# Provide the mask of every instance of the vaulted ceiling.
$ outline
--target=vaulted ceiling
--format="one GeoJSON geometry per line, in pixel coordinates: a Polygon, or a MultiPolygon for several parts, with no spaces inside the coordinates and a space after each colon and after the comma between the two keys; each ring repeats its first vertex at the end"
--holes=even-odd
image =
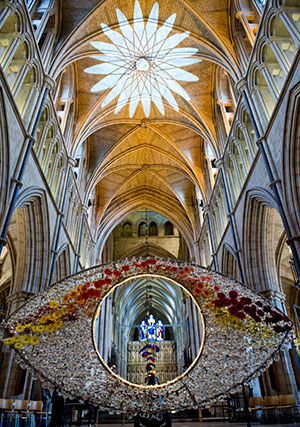
{"type": "MultiPolygon", "coordinates": [[[[150,113],[147,118],[141,100],[134,114],[130,114],[129,102],[115,115],[118,96],[105,106],[101,105],[114,86],[95,92],[90,91],[105,76],[88,73],[86,69],[106,61],[99,57],[96,41],[112,45],[112,33],[117,37],[126,31],[120,23],[120,10],[131,27],[136,29],[136,0],[103,0],[99,2],[90,1],[82,3],[65,0],[62,10],[62,30],[51,74],[57,78],[66,67],[72,68],[76,83],[76,94],[74,101],[76,114],[75,129],[72,152],[74,157],[82,143],[87,143],[88,155],[86,193],[86,202],[94,190],[97,207],[96,220],[99,235],[110,232],[117,222],[134,210],[147,207],[160,213],[174,222],[181,232],[191,240],[196,239],[199,226],[199,215],[198,206],[200,199],[207,200],[207,177],[205,173],[205,158],[208,146],[216,158],[219,154],[219,148],[214,120],[214,105],[213,94],[215,83],[216,67],[220,65],[235,82],[241,77],[231,37],[228,0],[169,0],[159,1],[156,29],[161,28],[172,15],[177,14],[167,37],[188,32],[176,47],[190,49],[195,62],[181,68],[196,76],[196,81],[178,81],[190,99],[171,91],[170,97],[162,96],[164,115],[152,101],[150,113]],[[171,95],[178,106],[176,110],[171,95]],[[110,32],[102,23],[111,27],[110,32]]],[[[141,13],[146,23],[156,1],[140,0],[141,13]]],[[[136,70],[140,65],[136,62],[142,58],[146,67],[151,67],[153,60],[146,55],[134,59],[136,70]]]]}

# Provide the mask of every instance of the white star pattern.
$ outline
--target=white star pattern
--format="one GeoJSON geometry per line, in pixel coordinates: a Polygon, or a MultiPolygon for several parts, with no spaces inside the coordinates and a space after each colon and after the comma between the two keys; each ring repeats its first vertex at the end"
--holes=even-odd
{"type": "Polygon", "coordinates": [[[84,71],[91,74],[106,75],[99,82],[92,87],[91,92],[98,92],[111,89],[101,104],[103,108],[119,96],[114,114],[119,113],[123,107],[129,103],[129,114],[132,118],[140,101],[141,101],[146,118],[150,116],[151,101],[153,101],[160,113],[165,114],[163,98],[178,112],[179,108],[172,91],[186,100],[190,102],[190,97],[186,90],[176,81],[198,81],[198,77],[180,68],[186,66],[201,62],[201,59],[191,57],[198,52],[198,48],[176,48],[176,46],[189,36],[189,32],[179,33],[169,36],[176,18],[175,12],[158,29],[158,21],[159,5],[156,1],[145,24],[140,3],[136,0],[134,8],[134,18],[132,27],[120,9],[116,9],[120,32],[115,31],[105,24],[101,24],[103,31],[113,44],[98,41],[90,42],[92,46],[101,52],[101,55],[94,55],[90,57],[102,61],[102,63],[88,67],[84,71]]]}

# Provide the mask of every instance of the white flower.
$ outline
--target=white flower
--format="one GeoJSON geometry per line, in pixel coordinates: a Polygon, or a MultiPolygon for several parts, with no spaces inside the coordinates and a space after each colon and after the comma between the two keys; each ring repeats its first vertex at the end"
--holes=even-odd
{"type": "Polygon", "coordinates": [[[179,108],[172,91],[182,97],[187,101],[190,101],[190,97],[186,90],[176,81],[197,81],[198,77],[180,68],[200,62],[201,59],[192,57],[199,50],[195,48],[175,48],[179,43],[189,36],[189,32],[179,33],[169,36],[175,22],[176,14],[173,14],[158,28],[158,18],[159,6],[157,1],[154,5],[145,24],[139,0],[135,1],[133,26],[130,25],[127,19],[120,9],[116,9],[119,24],[120,32],[115,31],[105,24],[100,25],[113,44],[97,41],[91,42],[92,46],[100,51],[102,55],[93,55],[92,58],[102,61],[102,63],[89,67],[84,71],[91,74],[107,75],[91,88],[91,93],[111,89],[100,106],[104,107],[119,96],[115,111],[116,115],[128,102],[130,117],[133,117],[139,102],[141,101],[146,117],[150,116],[151,102],[152,100],[161,114],[165,115],[163,97],[177,112],[179,108]]]}

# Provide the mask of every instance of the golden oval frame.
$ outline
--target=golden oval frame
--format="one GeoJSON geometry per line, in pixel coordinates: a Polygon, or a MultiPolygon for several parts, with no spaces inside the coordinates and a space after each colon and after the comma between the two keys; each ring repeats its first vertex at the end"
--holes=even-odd
{"type": "Polygon", "coordinates": [[[151,389],[161,389],[176,383],[188,374],[195,367],[201,356],[204,347],[206,335],[206,326],[204,317],[200,306],[198,302],[189,290],[183,285],[173,279],[163,275],[147,273],[148,274],[138,274],[128,277],[120,282],[115,284],[105,295],[98,305],[95,311],[92,322],[92,339],[95,351],[101,363],[109,374],[121,382],[133,388],[144,389],[144,390],[151,389]],[[154,278],[166,280],[182,288],[185,293],[190,297],[196,306],[203,326],[203,333],[201,339],[200,346],[197,355],[191,364],[185,372],[173,379],[162,384],[152,385],[142,385],[133,383],[125,379],[112,371],[102,357],[97,347],[95,329],[95,323],[100,313],[103,302],[117,288],[135,280],[141,279],[142,278],[154,278]]]}

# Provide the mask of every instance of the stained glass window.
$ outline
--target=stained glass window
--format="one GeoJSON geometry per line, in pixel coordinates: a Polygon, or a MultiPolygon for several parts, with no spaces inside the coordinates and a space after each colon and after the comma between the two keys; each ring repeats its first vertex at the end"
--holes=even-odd
{"type": "Polygon", "coordinates": [[[151,314],[150,314],[147,320],[147,324],[145,320],[143,320],[140,324],[140,341],[163,341],[164,329],[163,321],[159,320],[156,323],[155,317],[151,314]]]}

